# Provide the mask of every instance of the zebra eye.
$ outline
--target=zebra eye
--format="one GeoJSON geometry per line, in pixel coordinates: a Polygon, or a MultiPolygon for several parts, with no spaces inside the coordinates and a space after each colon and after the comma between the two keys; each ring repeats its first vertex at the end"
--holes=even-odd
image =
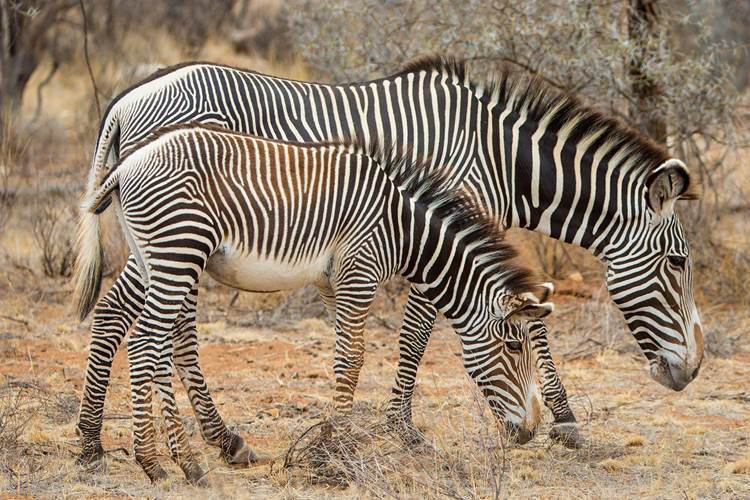
{"type": "Polygon", "coordinates": [[[685,266],[687,261],[686,257],[682,256],[675,255],[671,255],[667,257],[668,262],[673,266],[679,269],[684,269],[685,266]]]}
{"type": "Polygon", "coordinates": [[[522,343],[519,341],[506,341],[505,344],[508,350],[515,353],[521,352],[522,348],[522,343]]]}

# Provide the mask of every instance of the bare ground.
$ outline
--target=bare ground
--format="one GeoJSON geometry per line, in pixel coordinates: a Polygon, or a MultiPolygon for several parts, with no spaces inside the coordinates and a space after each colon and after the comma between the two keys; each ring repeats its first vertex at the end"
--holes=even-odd
{"type": "Polygon", "coordinates": [[[184,419],[211,485],[203,492],[187,485],[162,444],[163,461],[171,476],[167,482],[153,487],[132,459],[126,358],[123,350],[116,356],[102,439],[108,452],[105,467],[86,471],[73,464],[80,447],[74,429],[85,366],[89,321],[80,324],[72,318],[67,281],[36,278],[30,270],[16,269],[5,275],[1,286],[0,343],[0,491],[28,496],[257,497],[419,496],[424,497],[586,497],[645,496],[679,498],[750,497],[750,313],[723,308],[703,309],[708,355],[699,378],[681,393],[670,392],[649,379],[644,361],[603,291],[572,282],[560,282],[556,312],[550,320],[551,346],[587,443],[579,450],[568,450],[548,441],[549,414],[533,442],[519,448],[505,448],[484,406],[460,365],[458,338],[443,322],[438,325],[421,368],[415,403],[415,420],[436,449],[410,452],[379,427],[394,374],[397,355],[395,330],[402,306],[382,297],[368,325],[366,360],[358,390],[354,425],[366,431],[364,441],[343,464],[330,464],[333,473],[310,467],[282,468],[286,452],[310,426],[326,418],[332,391],[333,335],[312,292],[297,292],[294,296],[242,294],[232,303],[233,291],[209,283],[200,306],[201,361],[214,397],[227,423],[237,428],[263,459],[251,468],[231,468],[221,463],[216,449],[203,444],[183,389],[175,382],[184,419]]]}

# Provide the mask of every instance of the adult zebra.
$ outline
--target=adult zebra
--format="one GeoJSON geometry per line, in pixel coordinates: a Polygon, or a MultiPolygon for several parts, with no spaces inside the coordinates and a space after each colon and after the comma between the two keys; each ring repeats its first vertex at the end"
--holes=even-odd
{"type": "MultiPolygon", "coordinates": [[[[528,296],[534,288],[530,271],[510,263],[516,255],[493,223],[458,189],[446,190],[446,173],[436,169],[425,176],[424,167],[397,154],[370,154],[354,146],[279,142],[206,126],[186,125],[161,130],[117,164],[83,205],[93,214],[101,213],[103,202],[113,194],[121,225],[147,287],[146,300],[128,342],[136,460],[153,481],[167,477],[157,458],[151,414],[152,386],[158,391],[167,423],[170,452],[191,483],[200,483],[204,474],[193,455],[181,424],[171,386],[173,330],[187,297],[205,271],[224,284],[246,290],[269,291],[315,284],[335,320],[336,342],[334,365],[337,410],[350,411],[364,353],[363,325],[378,286],[397,274],[406,278],[446,316],[461,340],[464,366],[485,395],[495,416],[515,434],[530,438],[539,419],[534,365],[528,343],[518,333],[528,318],[540,318],[552,312],[552,303],[540,303],[528,296]],[[523,347],[514,352],[509,345],[523,341],[523,347]]],[[[90,279],[101,273],[101,238],[96,231],[84,231],[79,272],[90,279]]]]}
{"type": "MultiPolygon", "coordinates": [[[[506,73],[487,86],[472,82],[462,64],[446,59],[423,59],[391,77],[363,83],[332,85],[292,81],[213,64],[189,63],[164,70],[119,95],[109,106],[101,124],[89,178],[90,193],[106,173],[108,161],[126,153],[158,126],[194,120],[214,123],[236,130],[272,138],[312,141],[330,140],[350,134],[366,144],[379,137],[382,144],[412,147],[414,158],[432,157],[431,168],[438,164],[451,168],[451,180],[469,190],[490,215],[499,219],[504,226],[531,229],[589,249],[607,265],[607,285],[649,363],[652,377],[666,386],[679,391],[697,375],[703,354],[700,320],[692,295],[692,273],[686,238],[673,209],[676,199],[689,197],[690,177],[684,165],[625,127],[536,82],[527,83],[506,73]]],[[[131,258],[117,281],[96,307],[86,380],[78,426],[84,441],[82,461],[101,456],[100,434],[103,403],[114,353],[142,306],[144,291],[135,261],[131,258]]],[[[435,318],[435,310],[417,290],[411,290],[401,331],[399,363],[389,413],[406,427],[411,425],[411,399],[417,369],[435,318]]],[[[175,360],[208,441],[226,440],[226,430],[212,402],[198,368],[194,310],[189,311],[181,328],[184,341],[175,360]]],[[[540,381],[545,398],[564,395],[552,372],[540,381]]],[[[82,304],[81,313],[90,310],[97,295],[94,290],[82,304]]],[[[574,419],[567,408],[554,415],[559,422],[574,419]]],[[[194,292],[187,300],[193,305],[197,299],[194,292]]]]}

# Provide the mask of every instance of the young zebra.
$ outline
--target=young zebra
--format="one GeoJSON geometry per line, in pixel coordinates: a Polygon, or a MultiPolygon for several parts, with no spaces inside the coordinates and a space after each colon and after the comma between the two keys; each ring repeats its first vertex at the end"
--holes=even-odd
{"type": "MultiPolygon", "coordinates": [[[[545,317],[553,305],[532,300],[528,295],[533,289],[529,272],[508,262],[515,254],[492,223],[459,191],[444,190],[448,180],[441,169],[425,176],[424,167],[386,151],[382,166],[357,147],[338,144],[317,145],[282,143],[210,127],[191,125],[165,129],[118,163],[83,207],[96,215],[106,208],[105,199],[114,198],[122,227],[146,285],[146,301],[128,342],[136,459],[153,481],[166,477],[156,457],[153,423],[150,419],[152,383],[157,389],[168,428],[170,452],[192,483],[204,475],[194,458],[179,420],[171,386],[172,334],[188,295],[206,270],[221,283],[245,290],[268,291],[316,285],[335,321],[335,405],[339,411],[349,411],[364,354],[363,325],[377,286],[397,274],[404,276],[447,317],[462,341],[464,366],[483,392],[494,414],[521,442],[530,438],[538,420],[539,406],[534,378],[535,369],[528,342],[521,343],[506,322],[545,317]],[[521,353],[510,351],[504,341],[509,340],[521,353]]],[[[101,240],[90,217],[81,226],[82,254],[77,274],[88,278],[100,275],[101,240]]],[[[85,288],[93,284],[85,279],[76,281],[85,288]]]]}

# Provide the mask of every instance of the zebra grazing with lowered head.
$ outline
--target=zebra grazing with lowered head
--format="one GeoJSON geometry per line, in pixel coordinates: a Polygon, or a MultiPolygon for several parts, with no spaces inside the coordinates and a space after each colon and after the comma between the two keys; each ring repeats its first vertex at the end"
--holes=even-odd
{"type": "MultiPolygon", "coordinates": [[[[224,284],[245,290],[269,291],[315,284],[335,322],[335,403],[338,410],[350,410],[364,354],[364,322],[378,285],[398,274],[409,280],[449,320],[462,342],[464,367],[484,393],[495,416],[522,440],[529,440],[538,421],[534,364],[529,346],[518,334],[526,319],[544,317],[553,307],[528,297],[534,289],[529,271],[509,263],[516,253],[502,241],[502,234],[460,190],[445,190],[448,179],[439,168],[426,175],[424,166],[393,153],[378,154],[382,164],[356,146],[277,142],[212,127],[185,125],[162,130],[115,165],[84,205],[95,216],[105,209],[110,196],[115,202],[120,222],[148,292],[128,343],[136,459],[153,481],[167,477],[156,458],[151,406],[152,387],[156,387],[167,424],[169,449],[191,483],[199,483],[204,474],[193,456],[179,418],[171,386],[174,330],[189,294],[196,286],[204,270],[224,284]]],[[[80,293],[88,293],[101,270],[101,239],[92,218],[85,218],[81,227],[80,293]]]]}
{"type": "MultiPolygon", "coordinates": [[[[684,165],[627,128],[540,84],[505,73],[488,85],[475,82],[461,63],[446,59],[424,59],[389,77],[368,82],[332,85],[288,80],[214,64],[190,63],[166,69],[120,94],[108,107],[100,128],[89,178],[89,193],[95,189],[113,162],[159,126],[194,120],[217,124],[231,129],[277,139],[323,141],[351,135],[368,145],[378,138],[382,144],[413,148],[413,159],[432,158],[427,170],[443,164],[450,170],[451,183],[470,190],[478,204],[505,227],[524,227],[588,249],[607,265],[607,285],[649,363],[652,376],[665,386],[679,391],[696,376],[703,356],[701,324],[692,294],[692,267],[685,234],[673,210],[676,200],[690,197],[690,177],[684,165]]],[[[96,305],[88,365],[78,426],[83,439],[82,462],[101,457],[100,434],[104,400],[114,354],[143,305],[145,291],[133,255],[113,286],[96,305]]],[[[398,367],[389,414],[395,423],[409,429],[411,425],[411,400],[418,367],[435,319],[435,308],[415,289],[411,289],[400,334],[398,367]]],[[[199,371],[194,310],[189,310],[180,326],[182,345],[175,362],[208,440],[226,440],[227,433],[199,371]]],[[[541,374],[542,393],[557,422],[575,421],[549,357],[541,374]]],[[[83,303],[80,311],[85,315],[95,304],[83,303]]],[[[196,290],[188,298],[189,305],[197,302],[196,290]]]]}

